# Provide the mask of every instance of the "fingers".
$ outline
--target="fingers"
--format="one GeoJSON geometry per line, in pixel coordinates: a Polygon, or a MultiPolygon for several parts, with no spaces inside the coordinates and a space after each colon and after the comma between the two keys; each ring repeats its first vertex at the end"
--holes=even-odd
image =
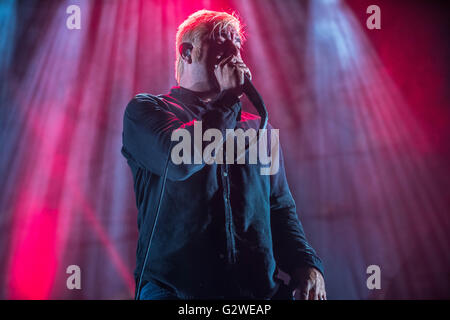
{"type": "MultiPolygon", "coordinates": [[[[308,272],[306,274],[302,268],[293,274],[292,282],[292,286],[297,289],[293,292],[299,294],[298,299],[303,300],[326,300],[325,282],[322,275],[317,271],[315,269],[307,270],[308,272]]],[[[296,296],[293,297],[297,298],[296,296]]]]}
{"type": "Polygon", "coordinates": [[[322,300],[321,298],[322,294],[324,291],[324,283],[322,282],[320,277],[319,277],[317,278],[316,278],[314,286],[314,300],[322,300]]]}
{"type": "Polygon", "coordinates": [[[300,300],[309,300],[309,291],[301,291],[300,294],[300,300]]]}
{"type": "Polygon", "coordinates": [[[320,300],[319,296],[321,291],[320,291],[318,287],[316,285],[314,292],[314,300],[320,300]]]}
{"type": "Polygon", "coordinates": [[[248,68],[245,64],[241,59],[238,59],[234,56],[228,56],[228,57],[219,62],[218,66],[223,67],[230,63],[230,66],[241,68],[245,69],[246,71],[250,72],[248,68]]]}
{"type": "Polygon", "coordinates": [[[244,74],[245,76],[245,71],[241,68],[237,68],[238,76],[239,80],[239,84],[242,85],[244,84],[245,79],[244,74]]]}
{"type": "Polygon", "coordinates": [[[325,284],[324,280],[322,276],[320,276],[317,280],[317,287],[319,288],[318,292],[318,296],[319,300],[326,300],[326,295],[325,284]]]}
{"type": "Polygon", "coordinates": [[[217,64],[215,66],[216,70],[218,67],[222,68],[228,64],[233,58],[233,56],[228,56],[228,57],[224,59],[217,64]]]}
{"type": "Polygon", "coordinates": [[[238,62],[237,64],[236,62],[236,65],[238,68],[243,70],[245,75],[247,75],[250,80],[252,79],[252,76],[249,68],[242,62],[238,62]]]}
{"type": "Polygon", "coordinates": [[[321,289],[323,290],[319,290],[317,295],[318,297],[317,301],[318,300],[326,300],[326,294],[325,290],[321,289]]]}
{"type": "Polygon", "coordinates": [[[323,300],[327,300],[325,288],[323,287],[320,294],[320,299],[323,300]]]}
{"type": "Polygon", "coordinates": [[[228,89],[235,89],[237,93],[242,94],[242,89],[245,82],[245,75],[247,74],[250,79],[251,75],[250,71],[240,58],[234,55],[230,55],[232,56],[228,56],[214,66],[214,73],[220,88],[222,91],[228,89]]]}
{"type": "Polygon", "coordinates": [[[302,286],[300,292],[300,300],[308,300],[310,292],[311,286],[310,282],[308,281],[303,285],[302,286]]]}
{"type": "Polygon", "coordinates": [[[239,85],[243,85],[245,81],[245,74],[250,72],[246,65],[242,62],[235,62],[235,59],[232,59],[225,65],[231,67],[233,71],[233,72],[237,72],[234,74],[238,77],[237,78],[239,85]]]}
{"type": "Polygon", "coordinates": [[[228,56],[228,57],[219,62],[219,64],[215,65],[215,70],[219,67],[222,69],[227,66],[230,67],[244,70],[244,74],[247,74],[251,80],[251,73],[249,69],[242,60],[237,60],[235,56],[228,56]]]}
{"type": "Polygon", "coordinates": [[[326,300],[326,292],[324,282],[319,280],[316,285],[317,289],[316,291],[317,293],[317,299],[320,300],[326,300]]]}
{"type": "Polygon", "coordinates": [[[306,284],[301,287],[300,288],[300,294],[299,299],[302,300],[326,300],[326,292],[323,283],[320,283],[308,281],[306,284]]]}

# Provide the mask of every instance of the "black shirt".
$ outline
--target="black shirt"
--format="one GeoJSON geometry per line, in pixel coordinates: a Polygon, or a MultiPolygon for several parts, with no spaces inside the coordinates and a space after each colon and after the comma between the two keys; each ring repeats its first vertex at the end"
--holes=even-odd
{"type": "Polygon", "coordinates": [[[204,103],[193,92],[181,87],[174,87],[168,95],[138,94],[127,106],[124,117],[122,153],[126,158],[133,175],[137,206],[139,235],[135,276],[138,281],[145,257],[155,213],[160,199],[160,210],[143,276],[143,281],[154,281],[173,290],[181,299],[202,298],[247,298],[268,299],[278,288],[274,277],[277,266],[289,274],[297,267],[313,266],[323,273],[321,261],[308,243],[296,212],[296,206],[286,179],[281,148],[278,173],[271,175],[261,175],[261,164],[204,164],[174,164],[169,156],[174,144],[171,140],[172,131],[182,127],[194,135],[194,122],[201,120],[203,132],[209,128],[218,128],[225,135],[225,129],[259,129],[260,117],[241,111],[241,104],[238,98],[224,91],[212,102],[204,103]],[[168,165],[164,192],[161,198],[164,169],[168,165]]]}

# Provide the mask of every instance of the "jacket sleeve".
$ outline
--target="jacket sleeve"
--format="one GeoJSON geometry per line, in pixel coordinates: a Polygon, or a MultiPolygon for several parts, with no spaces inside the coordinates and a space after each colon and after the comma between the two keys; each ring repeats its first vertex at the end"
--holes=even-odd
{"type": "Polygon", "coordinates": [[[279,267],[284,271],[291,275],[296,268],[309,266],[317,268],[323,274],[323,268],[322,263],[315,251],[309,244],[307,240],[301,223],[296,212],[296,205],[289,188],[286,178],[282,150],[280,146],[279,149],[280,166],[277,174],[271,176],[271,192],[270,196],[271,212],[271,224],[273,247],[275,258],[279,267]]]}
{"type": "MultiPolygon", "coordinates": [[[[123,142],[122,152],[127,158],[131,158],[137,165],[146,169],[157,175],[162,175],[169,156],[174,145],[171,140],[172,133],[176,130],[182,128],[188,130],[192,138],[194,129],[194,123],[196,120],[185,123],[175,116],[175,114],[167,110],[159,104],[157,98],[151,95],[145,94],[139,94],[130,101],[126,108],[123,123],[123,132],[122,136],[123,142]]],[[[214,101],[210,102],[212,105],[210,109],[202,118],[202,123],[203,131],[213,127],[221,130],[223,134],[227,128],[234,128],[236,124],[236,119],[241,107],[238,98],[226,91],[220,94],[214,101]]],[[[175,164],[169,160],[169,166],[167,176],[168,180],[174,180],[178,181],[186,179],[203,167],[206,163],[196,164],[175,164]]]]}

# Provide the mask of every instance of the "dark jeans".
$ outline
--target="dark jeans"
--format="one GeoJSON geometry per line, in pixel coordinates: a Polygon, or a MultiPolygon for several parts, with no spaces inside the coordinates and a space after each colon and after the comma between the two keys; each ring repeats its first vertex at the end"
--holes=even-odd
{"type": "MultiPolygon", "coordinates": [[[[150,282],[146,282],[148,283],[144,284],[141,290],[139,300],[180,300],[174,292],[156,283],[150,282]]],[[[278,290],[272,298],[271,300],[293,300],[292,294],[292,290],[285,285],[280,283],[278,290]]]]}
{"type": "Polygon", "coordinates": [[[141,289],[139,300],[179,300],[175,293],[155,283],[151,282],[146,282],[141,289]]]}

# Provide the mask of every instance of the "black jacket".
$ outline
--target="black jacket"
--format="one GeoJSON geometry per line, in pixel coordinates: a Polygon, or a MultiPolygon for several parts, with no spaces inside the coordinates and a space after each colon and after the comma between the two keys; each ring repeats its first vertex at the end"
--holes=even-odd
{"type": "Polygon", "coordinates": [[[180,298],[252,298],[263,299],[270,298],[278,288],[274,277],[277,266],[288,273],[301,266],[312,266],[323,272],[321,261],[306,240],[285,175],[282,153],[278,172],[273,175],[260,175],[260,164],[174,164],[169,157],[172,146],[171,135],[175,129],[183,128],[192,133],[194,121],[202,121],[203,132],[209,128],[216,128],[222,131],[225,138],[225,129],[244,128],[259,128],[259,117],[242,111],[239,99],[226,92],[208,104],[203,103],[192,91],[175,86],[168,95],[138,94],[127,106],[124,117],[122,153],[126,158],[133,175],[137,206],[139,235],[135,276],[138,281],[144,260],[158,201],[161,198],[160,210],[143,276],[144,281],[152,280],[173,289],[180,298]],[[168,160],[168,167],[164,193],[161,197],[162,176],[168,160]]]}

